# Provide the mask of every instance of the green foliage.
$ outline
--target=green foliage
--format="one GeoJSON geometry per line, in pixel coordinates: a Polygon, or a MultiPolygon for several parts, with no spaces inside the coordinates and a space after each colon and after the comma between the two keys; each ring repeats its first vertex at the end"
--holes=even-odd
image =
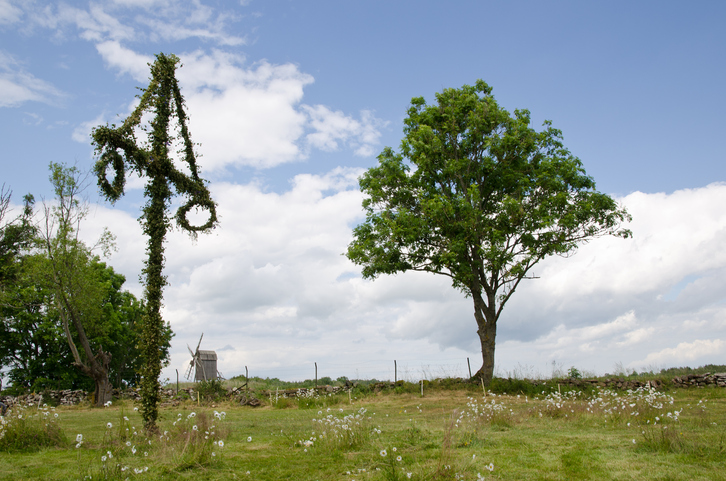
{"type": "Polygon", "coordinates": [[[26,409],[20,406],[16,406],[9,410],[6,416],[0,418],[0,452],[30,452],[49,447],[62,447],[68,444],[64,434],[57,422],[57,414],[53,408],[44,407],[36,409],[26,409]]]}
{"type": "MultiPolygon", "coordinates": [[[[49,389],[96,389],[95,397],[101,405],[110,395],[110,379],[118,385],[136,383],[141,363],[136,346],[138,342],[137,328],[144,306],[131,294],[121,289],[126,279],[101,261],[93,251],[99,247],[107,253],[113,246],[113,237],[106,231],[95,246],[90,247],[79,239],[79,228],[87,213],[87,207],[82,201],[84,178],[78,168],[56,163],[50,163],[50,176],[57,202],[53,205],[43,204],[43,228],[34,227],[26,220],[26,230],[33,235],[32,242],[21,242],[14,255],[5,257],[5,273],[12,273],[12,283],[6,284],[0,293],[1,301],[2,329],[0,336],[0,355],[10,368],[9,376],[15,388],[39,391],[49,389]],[[98,395],[103,389],[105,396],[98,395]]],[[[167,360],[171,332],[167,325],[164,333],[165,341],[159,348],[167,360]]],[[[32,216],[32,204],[27,202],[23,218],[32,216]]]]}
{"type": "Polygon", "coordinates": [[[162,292],[167,280],[162,274],[164,262],[164,241],[171,222],[166,212],[174,193],[185,196],[189,199],[177,210],[174,220],[180,228],[194,236],[199,232],[208,232],[217,225],[216,208],[204,181],[199,177],[194,148],[187,126],[187,116],[184,110],[184,102],[175,75],[179,58],[173,55],[158,54],[151,68],[151,81],[141,96],[139,105],[120,127],[106,125],[95,128],[92,133],[93,143],[99,158],[94,167],[100,189],[107,199],[114,202],[124,194],[125,176],[128,171],[134,171],[141,177],[148,177],[145,193],[147,200],[140,220],[145,234],[148,238],[147,259],[143,273],[145,277],[145,299],[147,310],[142,322],[140,344],[143,361],[141,376],[142,410],[147,430],[155,431],[158,414],[160,375],[163,359],[160,347],[164,342],[164,322],[161,316],[162,292]],[[148,129],[148,141],[143,145],[137,145],[134,129],[138,127],[145,112],[155,114],[148,129]],[[186,217],[193,208],[209,211],[209,219],[202,226],[192,226],[186,217]],[[172,157],[175,147],[190,175],[176,168],[172,157]],[[107,171],[110,167],[115,173],[113,182],[107,180],[107,171]],[[171,123],[174,116],[177,124],[171,123]]]}
{"type": "Polygon", "coordinates": [[[94,398],[99,406],[111,398],[111,386],[108,379],[110,355],[101,344],[91,345],[88,334],[102,327],[99,322],[102,317],[104,289],[93,264],[94,258],[93,249],[102,248],[106,256],[113,247],[113,237],[106,229],[95,247],[90,247],[80,240],[79,227],[89,210],[81,198],[85,185],[82,173],[77,168],[50,162],[50,178],[57,201],[52,205],[44,203],[44,223],[37,240],[39,255],[33,256],[29,267],[33,280],[47,288],[51,295],[53,312],[59,318],[72,358],[72,364],[85,375],[93,379],[95,386],[94,398]]]}
{"type": "MultiPolygon", "coordinates": [[[[41,253],[24,258],[24,266],[12,289],[6,291],[6,301],[0,308],[3,315],[5,338],[6,365],[10,367],[8,375],[14,386],[37,392],[47,389],[75,389],[94,390],[93,380],[73,365],[73,357],[64,333],[60,317],[53,303],[52,291],[45,281],[43,271],[47,272],[47,260],[41,253]]],[[[94,256],[88,263],[93,273],[92,281],[101,287],[97,301],[100,305],[98,319],[88,318],[84,330],[94,351],[102,346],[111,356],[109,364],[109,378],[115,386],[137,385],[141,361],[138,349],[138,329],[144,307],[133,295],[123,289],[125,278],[94,256]]],[[[161,348],[167,361],[172,332],[167,324],[165,330],[165,341],[161,348]]],[[[70,330],[74,343],[79,344],[80,340],[77,332],[70,330]]],[[[85,352],[80,350],[79,354],[84,363],[86,358],[85,352]]]]}
{"type": "Polygon", "coordinates": [[[726,372],[726,365],[720,365],[708,364],[697,368],[685,367],[680,367],[664,368],[660,370],[660,374],[670,377],[681,376],[679,375],[696,374],[701,375],[707,373],[719,373],[726,372]]]}
{"type": "Polygon", "coordinates": [[[496,323],[503,307],[534,265],[549,255],[571,255],[579,244],[603,235],[631,236],[630,232],[619,226],[631,217],[612,198],[595,190],[595,183],[584,171],[581,161],[563,146],[561,132],[545,121],[544,130],[537,132],[530,125],[530,113],[525,110],[515,110],[513,116],[497,104],[487,83],[479,80],[475,86],[447,89],[436,95],[437,104],[428,106],[422,98],[413,98],[405,122],[400,154],[387,147],[379,156],[379,165],[368,170],[359,180],[367,220],[353,230],[354,239],[348,247],[347,257],[362,267],[363,276],[369,278],[411,270],[449,276],[453,286],[473,298],[477,326],[482,346],[483,366],[477,374],[488,384],[493,376],[496,323]]]}
{"type": "MultiPolygon", "coordinates": [[[[34,294],[19,288],[18,284],[22,276],[20,266],[37,233],[37,229],[32,221],[33,197],[29,195],[25,197],[23,213],[10,219],[11,192],[3,185],[0,189],[0,367],[13,362],[13,347],[18,343],[18,337],[11,327],[10,317],[22,315],[23,310],[18,308],[17,297],[23,298],[26,302],[34,294]]],[[[33,307],[32,302],[26,307],[33,307]]]]}
{"type": "Polygon", "coordinates": [[[221,380],[215,379],[211,379],[209,380],[203,380],[198,382],[195,387],[201,398],[209,402],[216,401],[225,397],[227,392],[221,380]]]}
{"type": "Polygon", "coordinates": [[[567,376],[572,379],[581,379],[582,375],[578,369],[577,370],[574,366],[568,369],[567,376]]]}

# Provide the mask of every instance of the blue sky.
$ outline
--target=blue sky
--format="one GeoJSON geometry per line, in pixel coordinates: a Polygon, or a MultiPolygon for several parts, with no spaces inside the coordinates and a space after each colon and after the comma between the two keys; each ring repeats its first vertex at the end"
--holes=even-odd
{"type": "MultiPolygon", "coordinates": [[[[178,232],[170,237],[165,315],[176,332],[168,374],[185,366],[187,348],[205,331],[204,347],[220,352],[220,371],[229,376],[254,366],[261,375],[310,378],[294,366],[327,365],[329,375],[388,377],[392,359],[404,360],[413,378],[428,372],[460,375],[467,356],[475,369],[480,364],[470,301],[433,275],[409,274],[368,282],[341,256],[361,215],[356,179],[385,146],[399,147],[403,119],[412,96],[433,101],[435,92],[484,79],[505,109],[529,108],[535,127],[550,118],[601,190],[615,196],[633,213],[634,240],[599,239],[570,259],[548,259],[534,270],[542,278],[519,288],[500,321],[497,354],[500,373],[519,371],[548,375],[552,364],[595,372],[726,361],[726,257],[720,250],[726,239],[726,170],[723,151],[726,103],[726,6],[721,2],[468,2],[358,2],[117,0],[70,2],[0,0],[0,127],[3,133],[2,181],[13,190],[17,201],[25,192],[50,199],[47,164],[57,160],[89,168],[94,160],[88,136],[90,127],[127,116],[138,87],[146,85],[147,63],[157,52],[177,53],[185,64],[178,74],[188,104],[193,140],[200,142],[202,172],[220,205],[222,224],[219,232],[194,244],[178,232]]],[[[108,261],[128,278],[128,288],[137,293],[144,241],[137,224],[142,184],[138,182],[118,205],[96,204],[84,232],[90,240],[105,224],[118,236],[119,251],[108,261]]],[[[89,200],[98,200],[93,184],[89,200]]]]}

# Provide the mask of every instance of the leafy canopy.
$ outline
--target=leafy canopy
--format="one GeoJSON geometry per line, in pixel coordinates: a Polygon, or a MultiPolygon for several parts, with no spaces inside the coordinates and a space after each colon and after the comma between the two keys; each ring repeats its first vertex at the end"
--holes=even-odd
{"type": "Polygon", "coordinates": [[[406,120],[400,154],[387,147],[379,156],[379,165],[367,171],[360,179],[360,188],[367,196],[363,203],[367,220],[354,229],[354,239],[346,253],[350,259],[363,266],[363,276],[369,278],[411,270],[423,271],[450,276],[455,287],[470,295],[484,291],[495,320],[518,284],[534,264],[549,255],[569,255],[582,243],[602,235],[631,236],[630,232],[619,226],[630,217],[611,197],[596,191],[594,180],[585,173],[581,161],[563,146],[561,133],[547,121],[541,133],[531,128],[529,110],[515,110],[513,116],[497,104],[488,85],[480,79],[475,85],[446,90],[436,95],[437,105],[427,106],[423,98],[413,98],[406,120]]]}

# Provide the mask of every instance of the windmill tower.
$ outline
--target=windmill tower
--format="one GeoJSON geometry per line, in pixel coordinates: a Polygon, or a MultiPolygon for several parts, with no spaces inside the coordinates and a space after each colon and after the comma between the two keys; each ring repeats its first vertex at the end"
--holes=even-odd
{"type": "Polygon", "coordinates": [[[215,351],[201,350],[199,349],[203,336],[203,332],[195,351],[192,351],[190,347],[188,346],[189,351],[192,356],[189,367],[186,374],[186,379],[191,379],[192,370],[194,372],[194,381],[204,381],[223,378],[217,370],[217,356],[215,351]]]}

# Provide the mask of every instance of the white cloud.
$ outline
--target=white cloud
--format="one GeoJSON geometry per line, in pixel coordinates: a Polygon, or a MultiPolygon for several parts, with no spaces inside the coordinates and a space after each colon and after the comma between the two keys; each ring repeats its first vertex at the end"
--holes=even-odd
{"type": "Polygon", "coordinates": [[[0,25],[5,24],[10,24],[19,22],[22,16],[23,12],[20,8],[16,6],[9,0],[0,0],[0,25]]]}
{"type": "Polygon", "coordinates": [[[357,155],[369,156],[374,154],[381,135],[379,128],[385,126],[385,123],[375,118],[371,111],[361,111],[361,121],[356,120],[340,111],[333,111],[322,105],[313,106],[303,106],[304,111],[311,117],[310,126],[314,131],[305,137],[310,146],[326,151],[335,151],[339,149],[341,144],[346,144],[352,147],[357,155]]]}
{"type": "MultiPolygon", "coordinates": [[[[385,124],[367,111],[362,111],[360,121],[321,105],[313,107],[302,104],[303,88],[314,80],[292,64],[276,65],[263,61],[247,67],[243,56],[215,50],[210,55],[200,50],[180,55],[182,65],[177,74],[190,117],[189,126],[194,141],[201,143],[200,151],[204,157],[203,163],[205,171],[221,170],[228,166],[247,166],[265,168],[305,159],[311,147],[327,151],[338,150],[345,145],[357,155],[371,155],[375,152],[380,136],[379,128],[385,124]]],[[[114,40],[97,44],[97,49],[109,66],[141,82],[148,77],[150,57],[137,54],[114,40]]]]}
{"type": "MultiPolygon", "coordinates": [[[[338,168],[325,175],[299,175],[294,178],[290,190],[281,194],[266,192],[258,185],[212,184],[214,198],[219,204],[221,225],[211,236],[201,236],[195,244],[177,231],[169,235],[166,270],[170,284],[165,293],[166,316],[175,331],[173,367],[180,368],[186,360],[185,343],[194,343],[203,331],[207,348],[234,347],[221,355],[220,371],[230,375],[243,371],[245,365],[281,366],[291,377],[302,362],[349,363],[351,371],[374,361],[387,365],[385,359],[409,360],[412,366],[440,363],[456,375],[463,375],[467,356],[478,369],[479,347],[470,299],[451,288],[447,278],[415,272],[365,281],[359,275],[360,270],[342,255],[351,239],[351,227],[362,220],[361,194],[355,186],[360,170],[338,168]]],[[[612,256],[613,244],[631,241],[599,239],[570,259],[549,259],[541,267],[542,278],[531,282],[513,297],[499,324],[497,363],[500,372],[522,369],[537,371],[551,362],[591,372],[606,372],[617,362],[637,369],[658,364],[713,362],[723,353],[726,330],[726,306],[722,302],[724,289],[701,298],[695,305],[680,296],[671,301],[656,300],[658,293],[669,290],[684,277],[707,271],[713,283],[723,282],[725,266],[714,251],[726,241],[721,226],[726,215],[710,211],[710,222],[694,225],[692,207],[718,203],[726,189],[725,185],[713,185],[667,196],[639,194],[622,200],[635,216],[645,218],[631,226],[639,243],[612,256]],[[644,265],[637,260],[643,251],[671,258],[668,264],[653,263],[648,274],[672,279],[652,287],[633,285],[630,278],[640,276],[644,265]],[[679,235],[669,241],[661,235],[688,228],[699,241],[686,250],[679,235]],[[671,214],[663,225],[652,221],[667,205],[671,214]],[[585,274],[590,285],[581,290],[577,284],[585,274]],[[633,286],[630,293],[619,282],[633,286]]],[[[133,284],[144,257],[144,241],[133,215],[115,213],[123,219],[111,218],[104,207],[101,216],[119,236],[120,251],[111,261],[133,284]]]]}
{"type": "MultiPolygon", "coordinates": [[[[98,43],[110,41],[148,42],[175,41],[196,38],[215,42],[217,45],[236,46],[246,43],[244,37],[228,33],[231,23],[236,18],[224,11],[216,14],[215,10],[199,1],[171,2],[164,0],[116,0],[111,2],[91,3],[87,9],[74,7],[62,2],[55,5],[37,6],[31,3],[25,7],[28,11],[28,17],[34,25],[55,30],[57,37],[62,38],[69,35],[69,30],[77,29],[81,38],[98,43]]],[[[8,8],[8,17],[12,18],[8,8]]]]}
{"type": "MultiPolygon", "coordinates": [[[[329,151],[339,149],[344,143],[358,155],[371,155],[380,137],[378,128],[384,124],[367,111],[361,112],[361,119],[357,120],[323,106],[310,107],[301,104],[304,87],[313,82],[313,78],[301,72],[293,64],[275,65],[263,61],[251,66],[245,66],[245,57],[216,50],[209,54],[199,51],[180,55],[182,66],[177,73],[190,117],[189,126],[194,141],[201,143],[204,171],[220,170],[231,165],[266,168],[307,158],[309,146],[329,151]]],[[[106,64],[122,73],[127,73],[138,81],[144,81],[149,75],[148,63],[154,61],[150,57],[138,54],[115,41],[107,41],[96,45],[106,64]]]]}
{"type": "Polygon", "coordinates": [[[84,144],[89,144],[91,132],[93,128],[105,123],[104,115],[102,114],[94,119],[89,121],[83,122],[76,127],[73,131],[71,137],[75,141],[84,144]]]}
{"type": "Polygon", "coordinates": [[[142,55],[120,45],[119,41],[105,41],[96,44],[96,49],[107,64],[111,67],[117,70],[122,74],[128,74],[137,81],[142,82],[148,81],[150,74],[149,63],[153,62],[153,57],[142,55]]]}
{"type": "Polygon", "coordinates": [[[14,107],[29,101],[36,101],[46,103],[56,103],[66,95],[55,88],[52,84],[37,78],[25,70],[21,64],[12,56],[3,51],[0,51],[0,107],[14,107]]]}
{"type": "Polygon", "coordinates": [[[91,3],[87,10],[71,6],[65,3],[60,3],[56,5],[46,5],[40,9],[33,9],[28,15],[33,22],[43,27],[55,30],[57,36],[64,37],[66,28],[73,27],[80,31],[80,37],[86,40],[94,42],[100,42],[108,40],[135,40],[137,35],[133,27],[128,26],[106,11],[103,6],[97,3],[91,3]]]}
{"type": "Polygon", "coordinates": [[[243,67],[243,57],[216,51],[211,56],[198,52],[181,56],[184,66],[177,74],[186,99],[190,116],[189,126],[195,141],[201,143],[200,151],[204,154],[204,168],[215,170],[230,165],[246,165],[263,168],[301,159],[303,155],[297,143],[304,132],[306,116],[297,109],[303,95],[303,87],[313,81],[312,77],[301,72],[293,64],[277,65],[261,62],[250,68],[243,67]]]}
{"type": "Polygon", "coordinates": [[[659,351],[648,354],[645,359],[630,364],[636,365],[657,365],[678,366],[682,364],[690,364],[697,360],[707,364],[711,358],[716,358],[723,359],[724,354],[726,354],[726,343],[720,339],[708,339],[706,340],[696,340],[692,342],[684,342],[680,343],[674,348],[666,348],[659,351]]]}

